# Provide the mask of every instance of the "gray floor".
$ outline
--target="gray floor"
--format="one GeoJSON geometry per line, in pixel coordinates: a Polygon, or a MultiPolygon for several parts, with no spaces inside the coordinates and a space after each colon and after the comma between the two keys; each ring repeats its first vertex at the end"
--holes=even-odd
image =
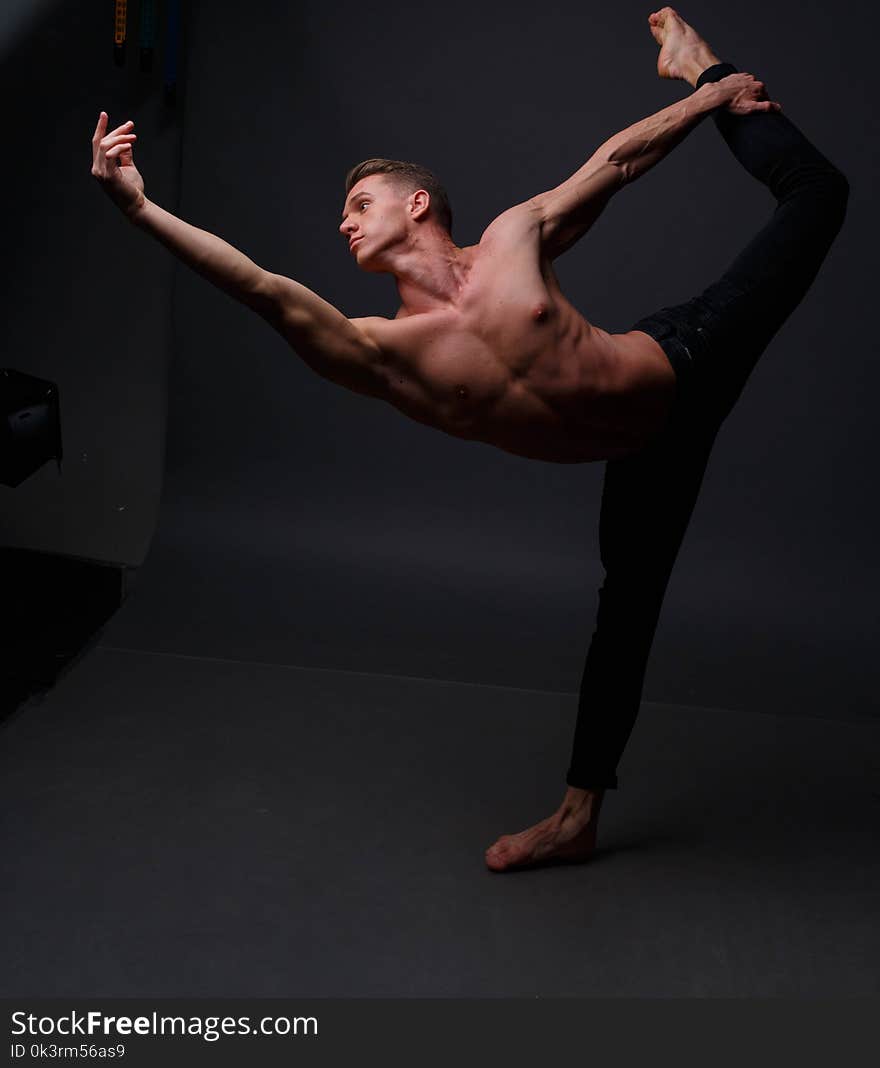
{"type": "Polygon", "coordinates": [[[484,868],[482,851],[500,832],[516,830],[548,814],[561,798],[575,705],[570,695],[97,647],[40,703],[22,709],[4,728],[2,795],[5,855],[12,868],[2,887],[2,936],[7,963],[0,993],[7,996],[854,996],[880,993],[877,911],[880,726],[790,716],[646,705],[620,769],[622,787],[606,800],[597,856],[589,864],[497,876],[484,868]]]}

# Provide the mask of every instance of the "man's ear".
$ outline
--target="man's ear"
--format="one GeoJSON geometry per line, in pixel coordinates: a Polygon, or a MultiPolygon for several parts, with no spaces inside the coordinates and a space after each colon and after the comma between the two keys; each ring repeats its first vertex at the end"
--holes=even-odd
{"type": "Polygon", "coordinates": [[[412,193],[409,199],[411,215],[415,219],[421,218],[428,212],[430,204],[430,195],[425,189],[420,189],[412,193]]]}

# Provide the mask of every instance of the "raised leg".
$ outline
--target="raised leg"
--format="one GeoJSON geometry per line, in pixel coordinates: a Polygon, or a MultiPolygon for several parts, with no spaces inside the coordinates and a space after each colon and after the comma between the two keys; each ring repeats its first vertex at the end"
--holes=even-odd
{"type": "MultiPolygon", "coordinates": [[[[777,201],[773,215],[728,267],[717,285],[711,286],[700,296],[716,319],[712,324],[717,337],[724,338],[724,355],[718,378],[724,413],[729,411],[762,352],[808,291],[844,221],[850,184],[840,170],[818,151],[786,115],[775,111],[738,116],[720,109],[712,115],[717,128],[741,166],[767,187],[777,201]],[[739,293],[733,301],[727,297],[731,287],[739,293]]],[[[702,72],[697,84],[719,80],[737,69],[730,63],[719,63],[702,72]]]]}
{"type": "MultiPolygon", "coordinates": [[[[712,405],[717,419],[723,419],[733,406],[751,372],[769,342],[806,294],[844,221],[849,189],[847,179],[804,135],[785,114],[774,110],[737,116],[721,108],[713,113],[715,125],[738,162],[770,191],[777,203],[772,216],[729,266],[720,279],[687,304],[662,311],[694,357],[693,371],[703,407],[712,405]]],[[[669,6],[649,16],[650,31],[661,46],[657,71],[664,77],[680,78],[697,88],[738,71],[734,65],[720,61],[701,37],[669,6]]]]}

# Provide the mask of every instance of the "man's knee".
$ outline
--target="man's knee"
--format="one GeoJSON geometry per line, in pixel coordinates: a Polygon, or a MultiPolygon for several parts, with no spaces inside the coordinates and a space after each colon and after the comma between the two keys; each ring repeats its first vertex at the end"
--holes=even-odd
{"type": "Polygon", "coordinates": [[[836,207],[838,212],[841,224],[845,215],[849,197],[850,189],[849,181],[843,173],[835,168],[828,178],[829,186],[829,196],[836,207]]]}
{"type": "Polygon", "coordinates": [[[823,237],[823,255],[827,248],[827,242],[833,239],[842,226],[846,213],[849,196],[849,181],[841,171],[829,163],[820,167],[814,165],[802,172],[789,204],[795,206],[803,228],[823,237]]]}
{"type": "Polygon", "coordinates": [[[840,170],[834,167],[829,174],[829,180],[837,195],[845,201],[848,199],[850,187],[848,179],[840,170]]]}
{"type": "Polygon", "coordinates": [[[785,187],[780,198],[784,201],[794,197],[801,197],[805,195],[811,198],[819,198],[823,201],[845,207],[848,199],[849,191],[849,182],[845,175],[836,166],[822,158],[817,160],[802,161],[788,172],[785,177],[785,187]]]}
{"type": "Polygon", "coordinates": [[[826,239],[833,240],[840,229],[845,218],[849,196],[849,181],[838,168],[830,167],[812,187],[814,210],[812,214],[813,222],[820,232],[826,234],[826,239]]]}
{"type": "Polygon", "coordinates": [[[849,182],[845,175],[836,167],[831,166],[821,175],[820,187],[825,197],[836,205],[844,209],[848,201],[850,188],[849,182]]]}

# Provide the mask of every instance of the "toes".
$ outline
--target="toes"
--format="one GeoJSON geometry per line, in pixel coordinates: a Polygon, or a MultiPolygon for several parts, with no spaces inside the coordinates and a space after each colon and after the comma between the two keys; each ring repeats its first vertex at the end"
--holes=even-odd
{"type": "Polygon", "coordinates": [[[509,865],[509,859],[503,846],[496,843],[487,850],[484,856],[486,864],[490,869],[498,871],[506,869],[509,865]]]}

